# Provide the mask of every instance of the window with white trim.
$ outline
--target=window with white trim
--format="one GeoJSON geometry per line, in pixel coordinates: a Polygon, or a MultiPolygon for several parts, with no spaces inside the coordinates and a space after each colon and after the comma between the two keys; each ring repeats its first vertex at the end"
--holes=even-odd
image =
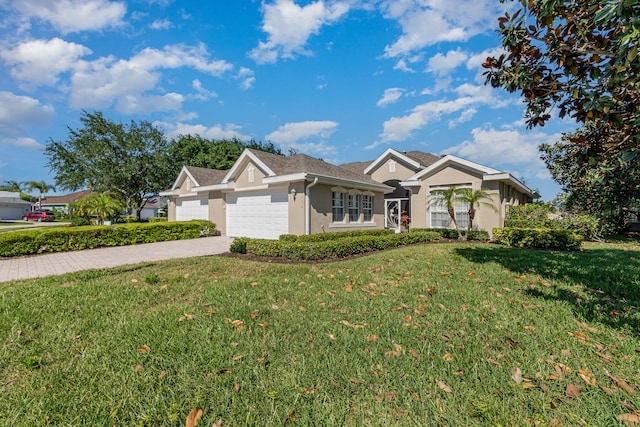
{"type": "Polygon", "coordinates": [[[254,175],[255,169],[253,166],[251,166],[247,169],[248,177],[248,182],[253,183],[255,179],[255,173],[254,175]]]}
{"type": "Polygon", "coordinates": [[[353,194],[349,193],[348,196],[348,204],[349,222],[359,222],[360,218],[360,194],[353,194]]]}
{"type": "MultiPolygon", "coordinates": [[[[437,190],[432,190],[430,194],[430,207],[429,205],[431,224],[431,228],[448,228],[451,222],[451,221],[447,207],[447,203],[442,194],[438,193],[437,190]]],[[[469,204],[460,200],[456,200],[454,203],[454,212],[455,218],[458,228],[463,229],[467,229],[469,222],[469,204]]]]}
{"type": "Polygon", "coordinates": [[[332,191],[332,222],[344,222],[345,213],[344,209],[344,205],[345,193],[341,191],[332,191]]]}
{"type": "Polygon", "coordinates": [[[396,162],[392,160],[391,159],[388,163],[389,171],[391,173],[395,173],[396,171],[396,162]]]}
{"type": "Polygon", "coordinates": [[[363,194],[362,197],[362,201],[363,221],[366,222],[371,222],[373,219],[373,195],[363,194]]]}

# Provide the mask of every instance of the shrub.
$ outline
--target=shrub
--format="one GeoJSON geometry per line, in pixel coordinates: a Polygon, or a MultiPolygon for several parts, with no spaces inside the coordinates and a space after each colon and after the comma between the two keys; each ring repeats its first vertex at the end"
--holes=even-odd
{"type": "Polygon", "coordinates": [[[0,235],[0,257],[18,256],[48,252],[55,252],[85,249],[108,246],[117,246],[173,240],[194,238],[211,235],[215,232],[215,225],[209,221],[191,221],[185,222],[134,224],[110,226],[65,227],[11,232],[0,235]]]}
{"type": "Polygon", "coordinates": [[[299,236],[296,240],[285,239],[279,240],[246,239],[246,252],[260,256],[283,257],[295,260],[315,260],[342,257],[409,244],[437,240],[441,238],[440,234],[434,232],[394,233],[393,230],[383,233],[379,229],[377,233],[356,233],[352,235],[341,236],[347,233],[324,233],[319,236],[324,236],[326,240],[307,241],[306,239],[314,235],[299,236]],[[328,234],[343,234],[338,236],[326,236],[328,234]]]}
{"type": "Polygon", "coordinates": [[[579,250],[583,240],[582,236],[570,230],[563,229],[541,228],[508,228],[497,228],[493,230],[493,237],[496,242],[504,245],[523,248],[537,248],[567,250],[579,250]]]}
{"type": "Polygon", "coordinates": [[[80,217],[75,217],[77,218],[72,218],[70,221],[73,226],[83,226],[90,225],[90,223],[87,219],[80,217]]]}
{"type": "Polygon", "coordinates": [[[561,219],[552,221],[553,228],[560,228],[573,231],[581,235],[585,240],[592,241],[597,240],[601,238],[600,230],[601,230],[600,222],[595,216],[587,214],[575,214],[561,219]],[[553,224],[557,222],[557,225],[553,224]]]}
{"type": "Polygon", "coordinates": [[[534,203],[514,206],[510,206],[504,222],[505,228],[544,228],[550,226],[550,221],[549,214],[553,212],[553,208],[546,204],[534,203]]]}
{"type": "MultiPolygon", "coordinates": [[[[417,232],[435,232],[440,234],[441,238],[450,239],[458,239],[459,236],[457,231],[454,229],[432,228],[414,228],[410,229],[410,233],[417,232]]],[[[471,240],[477,240],[486,241],[491,240],[487,231],[481,230],[470,230],[468,234],[467,238],[471,240]]]]}
{"type": "Polygon", "coordinates": [[[150,217],[149,219],[148,217],[148,222],[152,223],[157,222],[167,222],[168,220],[168,218],[166,217],[150,217]]]}
{"type": "Polygon", "coordinates": [[[235,238],[231,244],[230,247],[230,252],[235,253],[246,254],[247,252],[247,241],[250,239],[244,238],[235,238]]]}

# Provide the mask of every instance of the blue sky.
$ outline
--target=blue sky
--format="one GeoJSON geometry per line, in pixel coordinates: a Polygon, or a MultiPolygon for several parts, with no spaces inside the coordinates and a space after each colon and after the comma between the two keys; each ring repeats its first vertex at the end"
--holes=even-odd
{"type": "Polygon", "coordinates": [[[539,157],[537,144],[559,140],[561,132],[573,130],[575,124],[554,119],[545,127],[528,131],[523,121],[523,105],[517,96],[485,86],[481,65],[489,54],[500,53],[500,44],[494,27],[505,5],[496,0],[276,0],[190,1],[168,0],[0,0],[0,181],[54,180],[42,150],[50,139],[65,140],[70,128],[79,128],[81,111],[100,111],[113,121],[147,120],[163,129],[168,138],[189,133],[215,139],[235,137],[273,143],[287,152],[290,148],[337,164],[373,159],[390,147],[400,151],[420,150],[437,154],[452,154],[509,172],[540,191],[544,200],[552,200],[559,191],[539,157]]]}

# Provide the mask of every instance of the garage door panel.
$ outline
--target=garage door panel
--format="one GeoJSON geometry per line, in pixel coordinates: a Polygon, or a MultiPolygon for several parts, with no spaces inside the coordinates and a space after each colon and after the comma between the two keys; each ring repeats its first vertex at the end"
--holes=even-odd
{"type": "Polygon", "coordinates": [[[207,197],[194,197],[190,198],[177,199],[176,203],[176,221],[187,221],[197,219],[208,220],[208,201],[207,197]]]}
{"type": "Polygon", "coordinates": [[[272,239],[276,239],[282,234],[288,233],[288,192],[284,189],[238,194],[231,194],[227,196],[227,235],[234,237],[246,237],[272,239]]]}

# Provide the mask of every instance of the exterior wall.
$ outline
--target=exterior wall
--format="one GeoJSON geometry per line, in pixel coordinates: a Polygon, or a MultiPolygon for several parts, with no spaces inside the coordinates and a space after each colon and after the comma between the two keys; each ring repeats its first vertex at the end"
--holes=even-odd
{"type": "Polygon", "coordinates": [[[381,183],[385,182],[389,180],[397,180],[401,181],[406,179],[412,176],[417,172],[411,169],[394,157],[388,157],[385,161],[370,174],[371,178],[376,181],[381,183]],[[389,162],[394,160],[395,164],[395,172],[389,172],[389,162]]]}
{"type": "Polygon", "coordinates": [[[169,222],[176,221],[176,196],[172,196],[168,198],[167,213],[167,218],[169,222]]]}
{"type": "Polygon", "coordinates": [[[249,161],[245,167],[240,170],[236,177],[235,182],[235,187],[238,188],[254,187],[263,185],[261,180],[266,176],[256,165],[249,161]],[[249,168],[253,166],[254,172],[254,178],[253,182],[249,182],[249,168]]]}
{"type": "MultiPolygon", "coordinates": [[[[381,192],[373,192],[373,221],[369,222],[350,223],[346,222],[342,223],[332,223],[332,189],[336,186],[322,184],[318,184],[311,189],[311,234],[326,232],[346,231],[368,229],[379,229],[384,228],[384,194],[381,192]]],[[[347,206],[345,201],[345,214],[347,211],[347,206]]],[[[345,187],[346,191],[354,188],[345,187]]],[[[359,216],[362,218],[362,211],[359,216]]]]}
{"type": "Polygon", "coordinates": [[[208,212],[209,220],[216,224],[216,231],[223,235],[226,234],[226,210],[224,194],[220,191],[214,191],[208,193],[208,212]]]}
{"type": "MultiPolygon", "coordinates": [[[[306,197],[305,190],[306,187],[303,181],[291,183],[288,188],[288,193],[289,209],[288,213],[289,225],[289,234],[301,235],[305,234],[306,228],[306,222],[305,201],[306,197]],[[295,195],[293,194],[293,190],[295,190],[295,195]]],[[[306,183],[308,186],[310,183],[306,183]]]]}

